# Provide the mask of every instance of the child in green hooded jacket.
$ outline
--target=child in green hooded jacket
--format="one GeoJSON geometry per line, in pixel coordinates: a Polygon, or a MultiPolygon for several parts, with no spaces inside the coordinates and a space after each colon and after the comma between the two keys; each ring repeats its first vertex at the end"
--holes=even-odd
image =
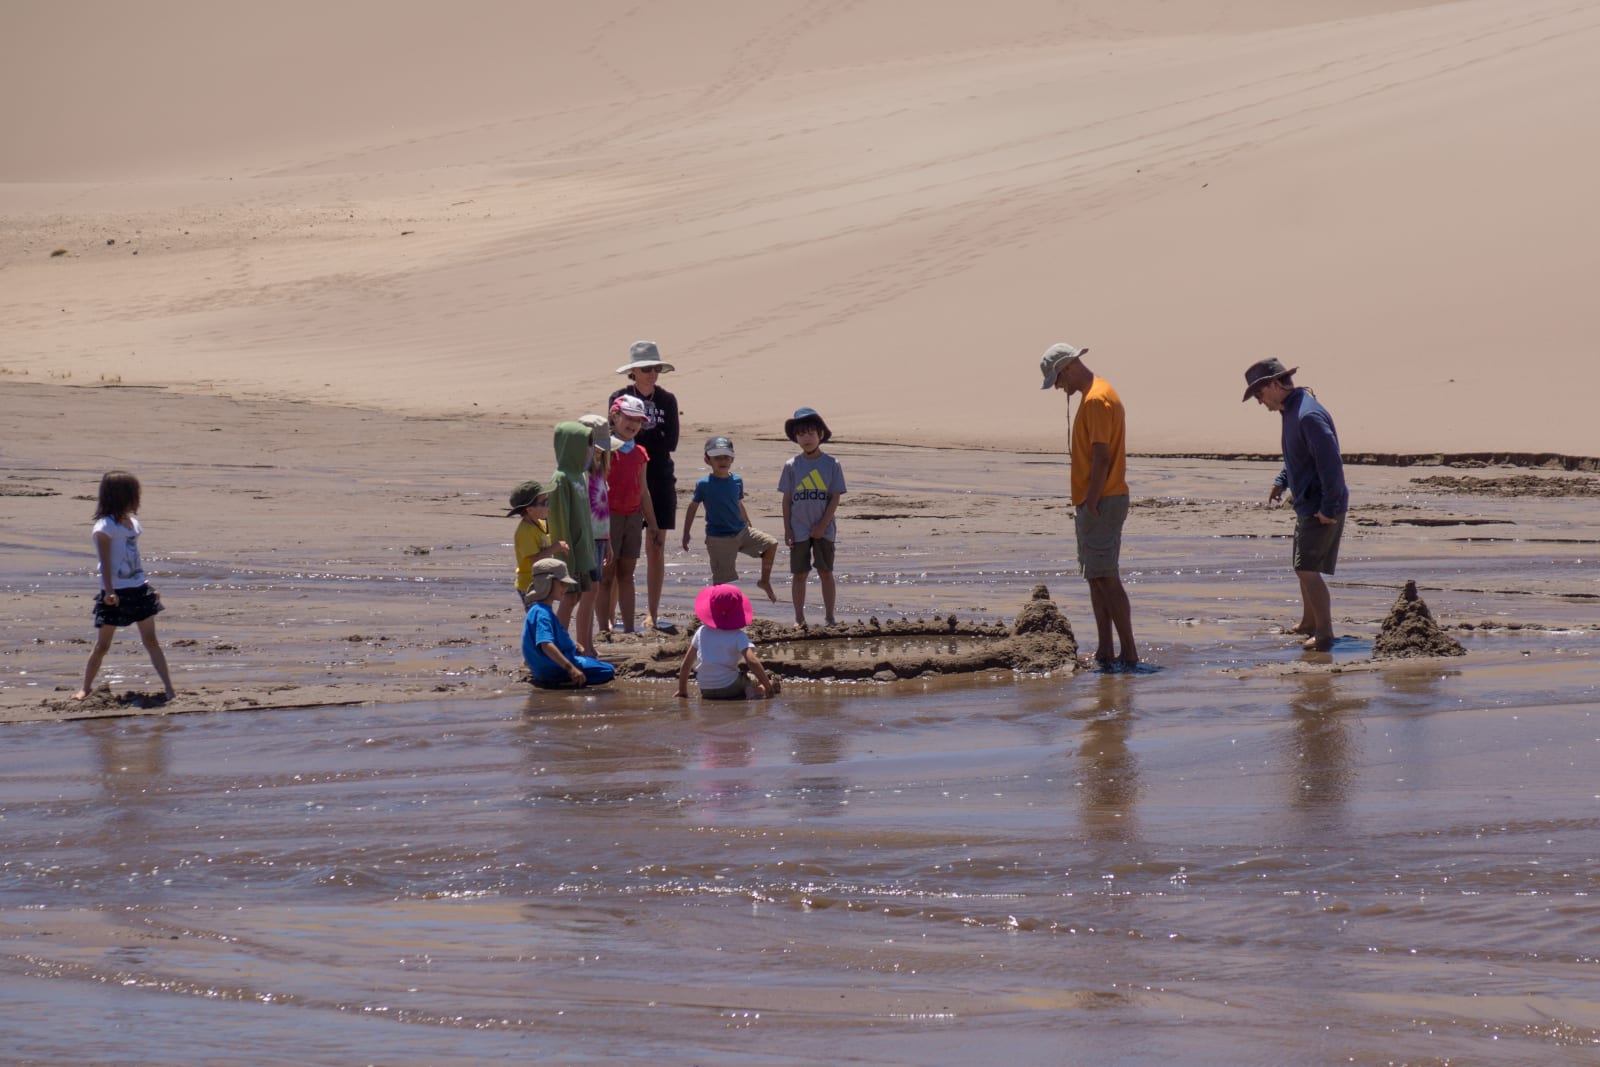
{"type": "Polygon", "coordinates": [[[559,554],[567,561],[570,576],[579,582],[578,592],[562,597],[558,615],[563,626],[568,626],[581,594],[593,588],[600,578],[596,562],[588,486],[584,470],[588,460],[591,437],[591,428],[578,421],[565,421],[555,425],[554,446],[557,466],[549,482],[550,509],[548,523],[552,540],[568,542],[568,552],[559,554]]]}

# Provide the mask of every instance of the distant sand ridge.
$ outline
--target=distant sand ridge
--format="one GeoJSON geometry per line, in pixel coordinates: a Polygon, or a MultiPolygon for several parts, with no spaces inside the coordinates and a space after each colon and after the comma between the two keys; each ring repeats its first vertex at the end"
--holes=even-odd
{"type": "Polygon", "coordinates": [[[310,397],[418,413],[521,413],[543,424],[596,406],[631,340],[660,341],[689,426],[773,434],[798,403],[823,409],[841,438],[1059,449],[1061,400],[1038,396],[1033,361],[1052,340],[1084,344],[1130,406],[1130,447],[1143,452],[1271,451],[1277,422],[1237,400],[1242,367],[1265,354],[1282,356],[1331,407],[1347,448],[1383,452],[1596,452],[1587,405],[1596,385],[1590,289],[1600,265],[1592,218],[1600,123],[1600,6],[1535,0],[1250,2],[923,3],[869,3],[461,4],[446,18],[422,2],[224,7],[166,2],[133,5],[13,4],[1,12],[0,311],[8,341],[0,369],[35,380],[144,382],[257,396],[310,397]]]}

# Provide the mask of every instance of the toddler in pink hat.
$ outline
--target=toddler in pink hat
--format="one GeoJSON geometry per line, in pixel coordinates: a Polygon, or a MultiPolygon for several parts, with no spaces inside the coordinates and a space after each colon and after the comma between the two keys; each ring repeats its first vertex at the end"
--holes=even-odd
{"type": "Polygon", "coordinates": [[[695,630],[680,667],[677,697],[687,698],[689,678],[699,664],[698,679],[702,698],[710,700],[764,699],[777,695],[780,688],[778,680],[769,674],[755,653],[753,642],[745,630],[753,618],[753,608],[748,597],[734,585],[723,584],[704,587],[695,600],[695,614],[703,625],[695,630]],[[755,680],[740,671],[746,667],[755,680]]]}

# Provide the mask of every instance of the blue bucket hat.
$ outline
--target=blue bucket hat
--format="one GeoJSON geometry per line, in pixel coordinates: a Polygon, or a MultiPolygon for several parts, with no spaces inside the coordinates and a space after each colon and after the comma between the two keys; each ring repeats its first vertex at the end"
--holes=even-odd
{"type": "Polygon", "coordinates": [[[815,409],[808,407],[802,407],[797,409],[792,417],[785,421],[785,434],[791,441],[795,441],[797,437],[796,427],[800,422],[814,422],[821,427],[822,443],[827,443],[831,438],[831,431],[822,417],[815,409]]]}

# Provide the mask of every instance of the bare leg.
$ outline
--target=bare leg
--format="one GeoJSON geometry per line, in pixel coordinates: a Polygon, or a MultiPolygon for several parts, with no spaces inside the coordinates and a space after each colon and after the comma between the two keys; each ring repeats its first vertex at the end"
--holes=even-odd
{"type": "Polygon", "coordinates": [[[577,624],[577,643],[580,653],[591,657],[598,658],[594,643],[595,633],[595,605],[599,592],[600,586],[592,586],[589,590],[582,592],[579,597],[576,614],[577,624]]]}
{"type": "Polygon", "coordinates": [[[90,654],[85,670],[82,688],[73,696],[73,700],[84,700],[90,692],[103,660],[109,649],[115,634],[116,628],[110,625],[97,627],[96,643],[90,654]]]}
{"type": "Polygon", "coordinates": [[[1331,595],[1321,574],[1315,571],[1297,571],[1296,575],[1300,583],[1305,609],[1305,617],[1311,621],[1310,636],[1305,643],[1305,649],[1325,651],[1331,648],[1334,638],[1331,614],[1331,595]]]}
{"type": "Polygon", "coordinates": [[[616,599],[616,588],[615,581],[616,557],[608,558],[602,569],[602,578],[598,590],[596,608],[598,631],[610,632],[615,621],[616,599]]]}
{"type": "Polygon", "coordinates": [[[825,614],[825,623],[830,626],[835,624],[835,595],[836,589],[833,571],[819,569],[817,572],[825,614]]]}
{"type": "Polygon", "coordinates": [[[1121,646],[1120,662],[1126,666],[1136,665],[1138,658],[1131,622],[1131,604],[1118,574],[1089,580],[1092,603],[1094,607],[1100,647],[1095,656],[1102,662],[1111,662],[1113,628],[1121,646]]]}
{"type": "Polygon", "coordinates": [[[762,567],[761,576],[757,583],[757,587],[767,594],[770,601],[777,602],[777,596],[771,582],[771,575],[776,553],[776,544],[768,547],[760,558],[762,567]]]}
{"type": "Polygon", "coordinates": [[[619,615],[625,632],[634,632],[636,600],[635,569],[639,559],[635,558],[619,558],[616,562],[614,585],[619,615]]]}
{"type": "Polygon", "coordinates": [[[156,635],[155,620],[153,616],[137,622],[141,639],[156,671],[164,685],[165,696],[169,699],[175,697],[176,692],[172,683],[167,662],[156,635]]]}
{"type": "Polygon", "coordinates": [[[570,623],[581,596],[579,593],[570,593],[560,597],[557,608],[558,618],[564,628],[570,628],[570,623]]]}
{"type": "Polygon", "coordinates": [[[809,571],[792,575],[791,594],[796,625],[805,625],[806,584],[809,571]]]}
{"type": "Polygon", "coordinates": [[[647,569],[647,596],[648,614],[644,621],[645,628],[652,628],[658,620],[661,596],[664,582],[664,563],[666,530],[656,530],[655,532],[645,531],[645,545],[647,569]]]}

